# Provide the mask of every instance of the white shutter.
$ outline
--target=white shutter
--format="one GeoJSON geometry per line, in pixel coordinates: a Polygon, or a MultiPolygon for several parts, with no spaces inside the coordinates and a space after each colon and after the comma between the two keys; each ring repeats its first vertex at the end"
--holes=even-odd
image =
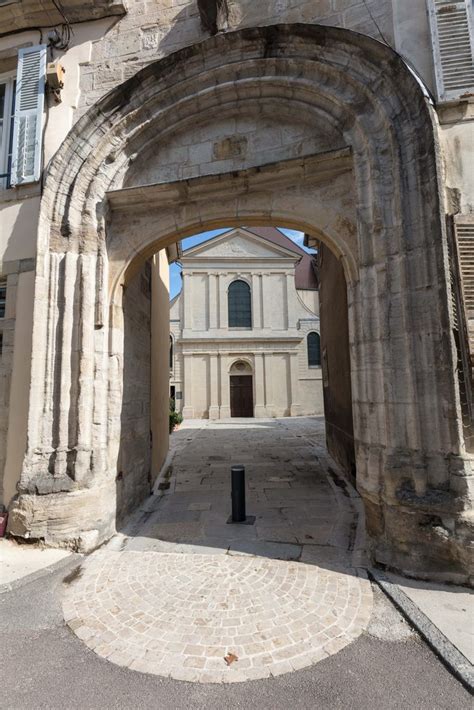
{"type": "Polygon", "coordinates": [[[11,184],[15,185],[38,181],[41,174],[42,133],[44,103],[47,45],[39,45],[19,50],[15,103],[11,184]]]}
{"type": "Polygon", "coordinates": [[[462,282],[462,286],[465,305],[469,318],[474,318],[474,215],[462,215],[455,215],[455,230],[462,282]]]}
{"type": "Polygon", "coordinates": [[[428,5],[434,57],[435,72],[438,98],[439,102],[448,101],[454,101],[465,95],[474,93],[474,30],[472,6],[472,0],[464,0],[453,2],[446,0],[428,0],[428,5]]]}

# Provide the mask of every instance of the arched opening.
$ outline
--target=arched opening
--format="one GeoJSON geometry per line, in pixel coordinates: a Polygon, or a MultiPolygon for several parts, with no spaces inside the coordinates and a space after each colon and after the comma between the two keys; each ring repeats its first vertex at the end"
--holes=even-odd
{"type": "Polygon", "coordinates": [[[220,36],[150,65],[99,101],[78,121],[50,166],[43,191],[36,287],[38,308],[33,335],[33,367],[27,451],[18,493],[9,520],[13,532],[90,549],[115,531],[117,466],[121,438],[127,327],[137,333],[145,323],[124,324],[133,277],[141,273],[147,260],[184,236],[219,226],[270,225],[300,229],[328,247],[345,276],[352,404],[358,487],[363,498],[374,559],[397,569],[430,575],[444,559],[446,575],[463,575],[467,564],[463,540],[468,465],[464,446],[447,273],[447,246],[438,179],[437,140],[428,100],[400,58],[388,47],[361,35],[333,28],[298,25],[252,28],[220,36]],[[185,176],[180,156],[190,143],[201,147],[188,156],[185,176]],[[237,125],[242,136],[235,156],[229,148],[237,125]],[[264,139],[270,129],[277,143],[270,153],[264,139]],[[442,393],[445,408],[433,406],[433,393],[442,393]]]}

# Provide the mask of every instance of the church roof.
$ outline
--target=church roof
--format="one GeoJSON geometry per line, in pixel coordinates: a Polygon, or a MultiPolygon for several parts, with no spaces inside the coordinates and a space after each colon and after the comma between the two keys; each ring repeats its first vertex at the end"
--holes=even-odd
{"type": "MultiPolygon", "coordinates": [[[[283,234],[279,229],[272,227],[242,227],[241,229],[260,238],[286,250],[294,253],[300,257],[295,269],[295,285],[297,290],[318,290],[319,285],[315,269],[315,265],[314,256],[308,253],[292,240],[283,234]]],[[[193,246],[182,253],[183,257],[187,256],[189,252],[193,253],[203,245],[212,243],[213,239],[209,239],[200,245],[193,246]]],[[[232,229],[218,236],[223,238],[235,229],[232,229]]]]}
{"type": "Polygon", "coordinates": [[[276,228],[272,227],[253,227],[245,229],[250,232],[280,246],[293,251],[302,257],[295,269],[295,285],[297,290],[317,290],[319,285],[315,270],[314,256],[309,254],[300,247],[276,228]]]}

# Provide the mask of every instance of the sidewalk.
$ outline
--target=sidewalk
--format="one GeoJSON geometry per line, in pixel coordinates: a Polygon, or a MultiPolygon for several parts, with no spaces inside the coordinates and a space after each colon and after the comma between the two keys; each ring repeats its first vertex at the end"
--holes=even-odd
{"type": "Polygon", "coordinates": [[[4,538],[0,540],[0,591],[3,591],[1,587],[6,587],[26,577],[40,572],[66,558],[73,554],[67,550],[48,548],[43,548],[37,545],[31,545],[19,544],[12,540],[4,538]]]}
{"type": "Polygon", "coordinates": [[[474,593],[466,588],[407,579],[393,574],[387,574],[388,578],[395,583],[444,635],[466,658],[470,663],[474,665],[474,593]]]}
{"type": "Polygon", "coordinates": [[[465,587],[420,581],[406,578],[389,572],[381,572],[372,568],[369,573],[387,595],[404,614],[410,622],[419,632],[454,675],[458,677],[470,690],[474,691],[474,593],[465,587]]]}

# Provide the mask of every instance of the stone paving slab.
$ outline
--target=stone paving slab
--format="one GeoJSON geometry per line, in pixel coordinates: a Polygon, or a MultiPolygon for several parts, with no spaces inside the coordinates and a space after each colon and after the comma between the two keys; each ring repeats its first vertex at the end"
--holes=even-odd
{"type": "Polygon", "coordinates": [[[245,555],[223,555],[100,551],[84,563],[79,578],[68,586],[63,603],[65,620],[77,636],[97,654],[113,662],[142,672],[195,682],[228,683],[275,676],[306,667],[338,651],[355,639],[367,625],[370,617],[372,600],[369,582],[349,568],[337,571],[306,564],[245,555]],[[224,658],[230,652],[239,659],[227,667],[224,658]]]}

